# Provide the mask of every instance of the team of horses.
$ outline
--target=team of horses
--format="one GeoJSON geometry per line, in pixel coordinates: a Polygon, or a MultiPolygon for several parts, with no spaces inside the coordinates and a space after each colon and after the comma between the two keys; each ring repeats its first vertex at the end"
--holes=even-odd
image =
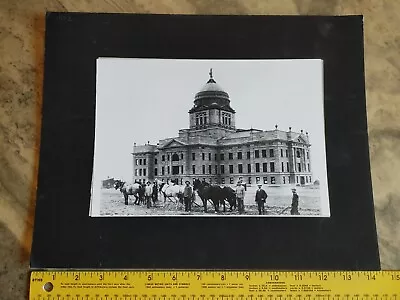
{"type": "MultiPolygon", "coordinates": [[[[203,205],[204,212],[207,212],[207,206],[208,202],[212,203],[216,212],[219,212],[220,206],[223,205],[223,211],[226,212],[226,202],[230,205],[229,209],[232,210],[237,208],[235,191],[231,188],[227,186],[212,185],[206,182],[196,179],[193,184],[194,197],[193,200],[194,203],[196,193],[201,200],[203,205]]],[[[169,181],[167,182],[155,180],[150,186],[152,190],[152,194],[153,202],[155,202],[159,195],[162,195],[165,203],[168,199],[175,202],[178,208],[179,203],[183,203],[183,194],[185,185],[180,185],[173,181],[169,181]]],[[[129,184],[123,181],[117,180],[116,181],[113,188],[121,190],[119,191],[124,195],[125,205],[128,205],[129,201],[129,196],[134,196],[135,198],[134,204],[138,205],[145,202],[145,198],[146,184],[137,182],[129,184]]]]}

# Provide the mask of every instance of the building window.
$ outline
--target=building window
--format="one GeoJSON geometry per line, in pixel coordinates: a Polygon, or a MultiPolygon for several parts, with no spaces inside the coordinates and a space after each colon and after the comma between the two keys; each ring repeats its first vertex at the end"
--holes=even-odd
{"type": "Polygon", "coordinates": [[[238,164],[238,173],[243,173],[243,168],[242,164],[238,164]]]}
{"type": "Polygon", "coordinates": [[[172,166],[172,175],[178,175],[179,173],[179,166],[172,166]]]}
{"type": "Polygon", "coordinates": [[[165,173],[165,167],[162,167],[161,172],[163,176],[165,173]]]}
{"type": "Polygon", "coordinates": [[[215,153],[214,158],[216,162],[217,160],[217,153],[215,153]]]}
{"type": "Polygon", "coordinates": [[[242,152],[241,151],[237,153],[237,157],[238,159],[242,159],[242,152]]]}
{"type": "Polygon", "coordinates": [[[287,162],[287,172],[291,171],[289,169],[289,162],[287,162]]]}
{"type": "Polygon", "coordinates": [[[232,177],[230,177],[230,184],[233,184],[234,182],[234,178],[232,177]]]}
{"type": "Polygon", "coordinates": [[[158,162],[157,158],[155,158],[154,163],[156,166],[158,162]]]}
{"type": "Polygon", "coordinates": [[[143,176],[148,176],[146,175],[147,169],[143,169],[143,176]]]}
{"type": "Polygon", "coordinates": [[[275,172],[275,166],[274,162],[270,162],[270,172],[275,172]]]}
{"type": "Polygon", "coordinates": [[[215,165],[215,173],[217,176],[218,172],[218,165],[215,165]]]}
{"type": "Polygon", "coordinates": [[[212,166],[210,165],[209,164],[208,169],[209,174],[213,173],[212,172],[212,166]]]}
{"type": "Polygon", "coordinates": [[[269,149],[269,155],[270,157],[274,157],[274,149],[269,149]]]}
{"type": "Polygon", "coordinates": [[[143,159],[143,165],[146,165],[146,159],[143,159]]]}
{"type": "Polygon", "coordinates": [[[224,154],[222,152],[220,155],[220,160],[223,161],[224,159],[224,154]]]}
{"type": "Polygon", "coordinates": [[[255,165],[255,170],[257,173],[260,172],[260,165],[261,164],[257,163],[255,165]]]}
{"type": "Polygon", "coordinates": [[[203,166],[202,164],[202,174],[205,174],[206,173],[205,170],[206,169],[204,164],[203,166]]]}
{"type": "Polygon", "coordinates": [[[273,176],[271,176],[271,184],[275,184],[275,177],[273,176]]]}
{"type": "Polygon", "coordinates": [[[233,165],[229,165],[229,173],[232,174],[233,172],[233,165]]]}
{"type": "Polygon", "coordinates": [[[138,169],[135,169],[135,176],[138,176],[138,169]]]}
{"type": "Polygon", "coordinates": [[[298,170],[296,171],[301,172],[301,164],[299,163],[297,164],[298,170]]]}
{"type": "Polygon", "coordinates": [[[259,158],[259,150],[255,150],[255,158],[259,158]]]}
{"type": "Polygon", "coordinates": [[[181,172],[182,175],[183,173],[183,165],[180,166],[181,172]]]}
{"type": "Polygon", "coordinates": [[[250,173],[251,173],[251,164],[248,164],[248,168],[247,172],[250,173]]]}
{"type": "Polygon", "coordinates": [[[195,153],[192,153],[192,159],[193,161],[197,158],[196,157],[195,153]]]}
{"type": "Polygon", "coordinates": [[[283,149],[280,149],[280,152],[282,158],[283,156],[283,149]]]}
{"type": "Polygon", "coordinates": [[[281,171],[284,172],[284,164],[285,163],[281,162],[281,171]]]}
{"type": "Polygon", "coordinates": [[[170,161],[170,155],[168,153],[167,157],[167,160],[170,161]]]}
{"type": "Polygon", "coordinates": [[[192,165],[192,174],[196,174],[196,169],[195,165],[192,165]]]}
{"type": "Polygon", "coordinates": [[[263,177],[263,182],[264,184],[268,184],[268,177],[263,177]]]}
{"type": "Polygon", "coordinates": [[[180,156],[181,159],[183,159],[183,153],[181,153],[180,156]]]}
{"type": "Polygon", "coordinates": [[[220,174],[224,174],[224,165],[221,165],[220,168],[220,174]]]}
{"type": "Polygon", "coordinates": [[[172,155],[172,161],[179,161],[179,155],[175,153],[172,155]]]}
{"type": "Polygon", "coordinates": [[[268,163],[263,163],[263,172],[268,172],[267,169],[267,167],[268,163]]]}
{"type": "Polygon", "coordinates": [[[308,177],[306,176],[305,175],[306,183],[308,183],[308,177]]]}
{"type": "Polygon", "coordinates": [[[260,181],[260,177],[256,177],[256,183],[258,184],[260,181]]]}
{"type": "Polygon", "coordinates": [[[309,180],[310,184],[312,181],[311,180],[311,176],[309,176],[309,180]]]}
{"type": "Polygon", "coordinates": [[[142,169],[139,169],[139,176],[142,176],[142,169]]]}
{"type": "Polygon", "coordinates": [[[139,165],[142,165],[142,159],[139,159],[139,165]]]}
{"type": "Polygon", "coordinates": [[[158,176],[158,170],[156,167],[154,170],[154,175],[157,176],[158,176]]]}
{"type": "Polygon", "coordinates": [[[285,176],[283,176],[283,184],[287,183],[285,181],[285,176]]]}
{"type": "Polygon", "coordinates": [[[162,161],[165,161],[165,155],[162,155],[162,161]]]}
{"type": "Polygon", "coordinates": [[[252,152],[248,151],[247,152],[247,159],[250,159],[250,153],[252,152]]]}
{"type": "Polygon", "coordinates": [[[202,160],[205,160],[205,153],[202,153],[202,160]]]}
{"type": "Polygon", "coordinates": [[[288,157],[288,150],[285,150],[286,154],[286,157],[288,157]]]}
{"type": "Polygon", "coordinates": [[[263,158],[267,157],[267,153],[265,149],[263,150],[262,151],[262,156],[263,158]]]}
{"type": "Polygon", "coordinates": [[[301,154],[299,150],[297,150],[296,153],[296,157],[299,158],[301,157],[301,154]]]}
{"type": "Polygon", "coordinates": [[[167,169],[167,173],[170,174],[170,166],[168,166],[167,169]]]}
{"type": "Polygon", "coordinates": [[[221,178],[221,184],[225,184],[225,178],[221,178]]]}
{"type": "Polygon", "coordinates": [[[300,182],[299,181],[299,177],[297,175],[296,177],[296,183],[300,182]]]}
{"type": "Polygon", "coordinates": [[[307,150],[307,159],[309,159],[309,152],[307,150]]]}
{"type": "Polygon", "coordinates": [[[211,162],[211,153],[208,153],[208,158],[211,162]]]}
{"type": "Polygon", "coordinates": [[[307,167],[308,165],[308,172],[310,172],[310,164],[308,162],[307,167]]]}
{"type": "Polygon", "coordinates": [[[251,184],[251,177],[248,177],[248,184],[251,184]]]}
{"type": "Polygon", "coordinates": [[[232,160],[233,158],[233,153],[229,153],[228,156],[229,160],[232,160]]]}
{"type": "Polygon", "coordinates": [[[135,160],[135,165],[138,165],[138,159],[135,160]]]}

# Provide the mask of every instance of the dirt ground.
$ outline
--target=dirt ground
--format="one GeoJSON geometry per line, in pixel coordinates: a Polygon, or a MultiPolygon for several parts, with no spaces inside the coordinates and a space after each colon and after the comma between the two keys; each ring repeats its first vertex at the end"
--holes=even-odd
{"type": "MultiPolygon", "coordinates": [[[[131,195],[128,206],[124,204],[124,198],[122,194],[114,189],[102,189],[100,213],[103,216],[136,216],[159,215],[182,216],[202,216],[207,215],[211,216],[232,215],[239,215],[238,210],[229,211],[229,204],[226,204],[226,213],[221,205],[219,212],[216,212],[213,205],[209,202],[207,208],[208,212],[204,213],[201,199],[196,195],[196,200],[192,207],[192,212],[184,212],[184,204],[174,202],[168,198],[164,203],[163,197],[159,195],[159,199],[149,210],[144,204],[138,205],[134,204],[134,197],[131,195]]],[[[277,186],[275,187],[264,187],[268,195],[265,207],[266,211],[266,215],[273,216],[290,216],[291,194],[291,186],[277,186]]],[[[320,214],[320,202],[319,189],[311,187],[296,187],[299,197],[299,211],[301,217],[307,215],[314,216],[320,214]]],[[[245,209],[244,215],[258,215],[257,205],[255,201],[255,193],[257,188],[254,186],[247,188],[244,201],[245,209]]]]}

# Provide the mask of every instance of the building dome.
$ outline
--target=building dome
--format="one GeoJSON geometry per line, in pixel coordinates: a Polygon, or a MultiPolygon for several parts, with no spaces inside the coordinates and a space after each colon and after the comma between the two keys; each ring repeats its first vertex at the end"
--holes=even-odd
{"type": "Polygon", "coordinates": [[[215,104],[220,105],[218,106],[224,107],[228,106],[229,108],[230,103],[229,94],[223,90],[223,89],[213,78],[212,70],[211,68],[209,73],[210,77],[206,84],[201,88],[199,92],[196,93],[194,102],[195,106],[208,106],[212,104],[215,106],[215,104]]]}

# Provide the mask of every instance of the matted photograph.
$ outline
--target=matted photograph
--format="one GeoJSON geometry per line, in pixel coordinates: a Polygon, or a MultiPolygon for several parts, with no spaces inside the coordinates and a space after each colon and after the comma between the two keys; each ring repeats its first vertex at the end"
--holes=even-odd
{"type": "Polygon", "coordinates": [[[217,60],[98,58],[97,63],[95,148],[90,211],[89,215],[93,217],[136,217],[167,216],[204,217],[208,216],[231,217],[330,217],[325,144],[323,82],[323,61],[318,59],[273,60],[217,60]]]}

